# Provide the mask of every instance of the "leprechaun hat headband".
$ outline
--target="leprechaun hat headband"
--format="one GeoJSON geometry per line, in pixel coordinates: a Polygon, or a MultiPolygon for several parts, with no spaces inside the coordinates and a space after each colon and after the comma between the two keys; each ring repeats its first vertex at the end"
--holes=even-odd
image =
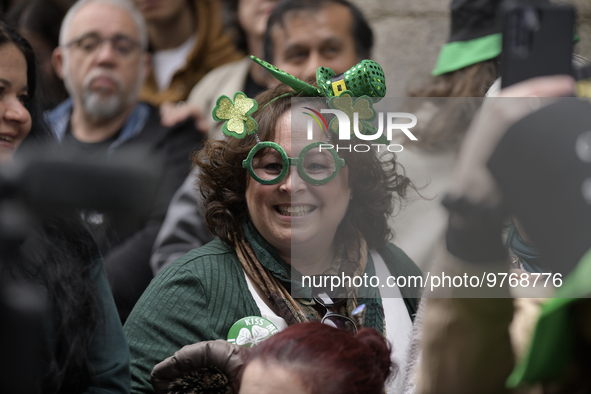
{"type": "Polygon", "coordinates": [[[386,91],[385,78],[383,71],[380,65],[374,61],[365,59],[342,74],[338,75],[331,69],[326,67],[321,67],[317,69],[316,76],[317,88],[310,85],[263,60],[251,55],[251,59],[269,71],[278,80],[291,87],[296,91],[301,91],[306,95],[312,97],[336,97],[347,91],[350,93],[351,97],[360,97],[364,96],[380,98],[385,96],[386,91]]]}
{"type": "Polygon", "coordinates": [[[451,17],[451,32],[447,43],[442,47],[434,69],[432,75],[437,76],[445,73],[452,72],[476,63],[494,58],[500,55],[502,47],[501,22],[498,16],[502,0],[453,0],[450,5],[451,17]]]}
{"type": "MultiPolygon", "coordinates": [[[[251,56],[252,60],[266,69],[276,78],[296,91],[310,97],[325,97],[332,100],[338,97],[349,98],[358,97],[358,100],[367,100],[370,108],[369,96],[378,99],[384,97],[386,92],[385,76],[380,65],[372,60],[364,60],[338,76],[331,68],[321,67],[317,70],[316,77],[318,88],[311,85],[259,58],[251,56]]],[[[221,129],[225,135],[241,139],[248,135],[256,133],[258,126],[252,116],[258,108],[258,103],[241,92],[236,92],[233,100],[224,95],[219,97],[212,112],[214,120],[224,122],[221,129]]],[[[372,129],[366,121],[366,127],[359,127],[369,133],[372,129]]],[[[375,112],[372,107],[371,111],[375,118],[375,112]]],[[[368,120],[372,120],[373,116],[368,116],[368,120]]]]}

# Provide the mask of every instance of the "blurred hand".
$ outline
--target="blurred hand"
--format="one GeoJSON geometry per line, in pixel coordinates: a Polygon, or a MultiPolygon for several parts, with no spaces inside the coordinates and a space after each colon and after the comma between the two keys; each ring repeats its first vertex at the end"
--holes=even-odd
{"type": "Polygon", "coordinates": [[[208,130],[208,125],[202,114],[202,112],[198,106],[190,103],[182,102],[175,104],[171,102],[164,102],[160,108],[161,124],[166,127],[170,127],[190,117],[194,120],[196,126],[200,132],[207,134],[208,130]]]}
{"type": "Polygon", "coordinates": [[[214,341],[206,341],[184,346],[172,356],[159,363],[153,368],[150,379],[156,393],[168,393],[169,384],[177,379],[182,378],[189,373],[207,367],[213,367],[217,368],[224,373],[229,380],[235,377],[244,364],[244,360],[248,353],[248,349],[229,343],[224,340],[216,340],[214,341]]]}
{"type": "Polygon", "coordinates": [[[496,98],[487,99],[479,112],[473,119],[462,144],[449,193],[454,198],[464,197],[474,204],[484,204],[490,207],[497,206],[500,202],[501,198],[495,182],[486,165],[496,146],[507,130],[513,123],[535,111],[555,101],[552,97],[561,97],[573,95],[575,85],[573,79],[568,76],[553,76],[530,79],[502,90],[496,98]]]}

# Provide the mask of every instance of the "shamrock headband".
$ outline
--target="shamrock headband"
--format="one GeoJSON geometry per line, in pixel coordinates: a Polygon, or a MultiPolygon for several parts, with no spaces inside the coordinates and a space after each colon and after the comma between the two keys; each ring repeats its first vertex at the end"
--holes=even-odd
{"type": "MultiPolygon", "coordinates": [[[[251,56],[252,60],[266,69],[279,81],[289,86],[296,91],[310,97],[325,97],[330,98],[342,96],[347,97],[371,97],[380,98],[385,96],[386,88],[384,74],[379,64],[371,60],[364,60],[342,74],[338,75],[328,67],[320,67],[316,73],[317,88],[305,82],[259,58],[251,56]]],[[[241,139],[248,135],[256,133],[258,126],[252,115],[258,108],[258,103],[253,99],[249,98],[242,92],[236,92],[233,99],[223,95],[218,98],[212,114],[215,121],[225,121],[221,129],[225,135],[241,139]]]]}
{"type": "MultiPolygon", "coordinates": [[[[258,126],[252,115],[258,108],[258,103],[241,92],[237,92],[232,99],[224,95],[219,97],[212,112],[214,120],[223,121],[222,130],[225,135],[241,139],[248,135],[254,134],[258,142],[244,161],[243,165],[257,182],[264,184],[274,184],[279,182],[285,177],[290,166],[297,166],[299,173],[307,182],[317,185],[326,183],[333,179],[345,164],[334,150],[319,148],[320,155],[308,154],[314,148],[319,147],[319,143],[310,144],[301,152],[299,158],[289,158],[281,146],[271,141],[260,142],[256,134],[258,126]],[[253,164],[254,155],[263,148],[275,149],[282,163],[267,163],[267,169],[253,164]],[[323,157],[322,150],[326,151],[323,157]]],[[[293,89],[297,93],[312,97],[329,97],[329,107],[344,111],[353,120],[353,110],[359,114],[359,131],[368,134],[376,130],[369,122],[375,118],[376,114],[369,97],[379,98],[384,97],[386,91],[385,78],[381,67],[374,61],[364,60],[339,76],[331,68],[321,67],[316,72],[317,88],[305,82],[259,58],[251,56],[252,60],[266,69],[276,78],[293,89]],[[359,97],[354,103],[352,97],[359,97]]],[[[330,122],[329,130],[336,134],[339,125],[336,118],[330,122]]],[[[375,142],[388,143],[384,136],[375,142]]],[[[293,93],[276,97],[270,102],[293,93]]],[[[353,134],[353,121],[350,126],[353,134]]]]}

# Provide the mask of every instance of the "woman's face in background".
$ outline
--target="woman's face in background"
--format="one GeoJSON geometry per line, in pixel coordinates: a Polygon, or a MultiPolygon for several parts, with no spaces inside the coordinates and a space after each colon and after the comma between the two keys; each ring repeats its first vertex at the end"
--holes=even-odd
{"type": "Polygon", "coordinates": [[[9,43],[0,46],[0,162],[5,162],[10,160],[16,150],[29,133],[31,128],[31,116],[24,104],[28,96],[27,73],[27,65],[26,60],[22,52],[13,43],[9,43]]]}
{"type": "Polygon", "coordinates": [[[148,24],[155,22],[168,22],[178,17],[180,13],[190,11],[190,2],[187,0],[133,0],[134,3],[143,15],[148,24]]]}
{"type": "Polygon", "coordinates": [[[240,25],[248,37],[249,36],[254,36],[262,38],[264,36],[266,29],[267,21],[270,15],[278,1],[279,0],[238,0],[238,20],[240,25]]]}

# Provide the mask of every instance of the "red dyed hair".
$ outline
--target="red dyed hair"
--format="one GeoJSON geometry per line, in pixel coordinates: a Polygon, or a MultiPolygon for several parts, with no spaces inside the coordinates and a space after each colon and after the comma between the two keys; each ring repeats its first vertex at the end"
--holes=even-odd
{"type": "Polygon", "coordinates": [[[395,375],[396,369],[390,358],[390,347],[386,339],[376,331],[368,328],[360,330],[357,334],[316,322],[293,325],[268,339],[253,349],[242,369],[242,372],[250,362],[257,360],[267,365],[284,367],[301,378],[302,383],[314,394],[381,394],[388,378],[395,375]]]}

